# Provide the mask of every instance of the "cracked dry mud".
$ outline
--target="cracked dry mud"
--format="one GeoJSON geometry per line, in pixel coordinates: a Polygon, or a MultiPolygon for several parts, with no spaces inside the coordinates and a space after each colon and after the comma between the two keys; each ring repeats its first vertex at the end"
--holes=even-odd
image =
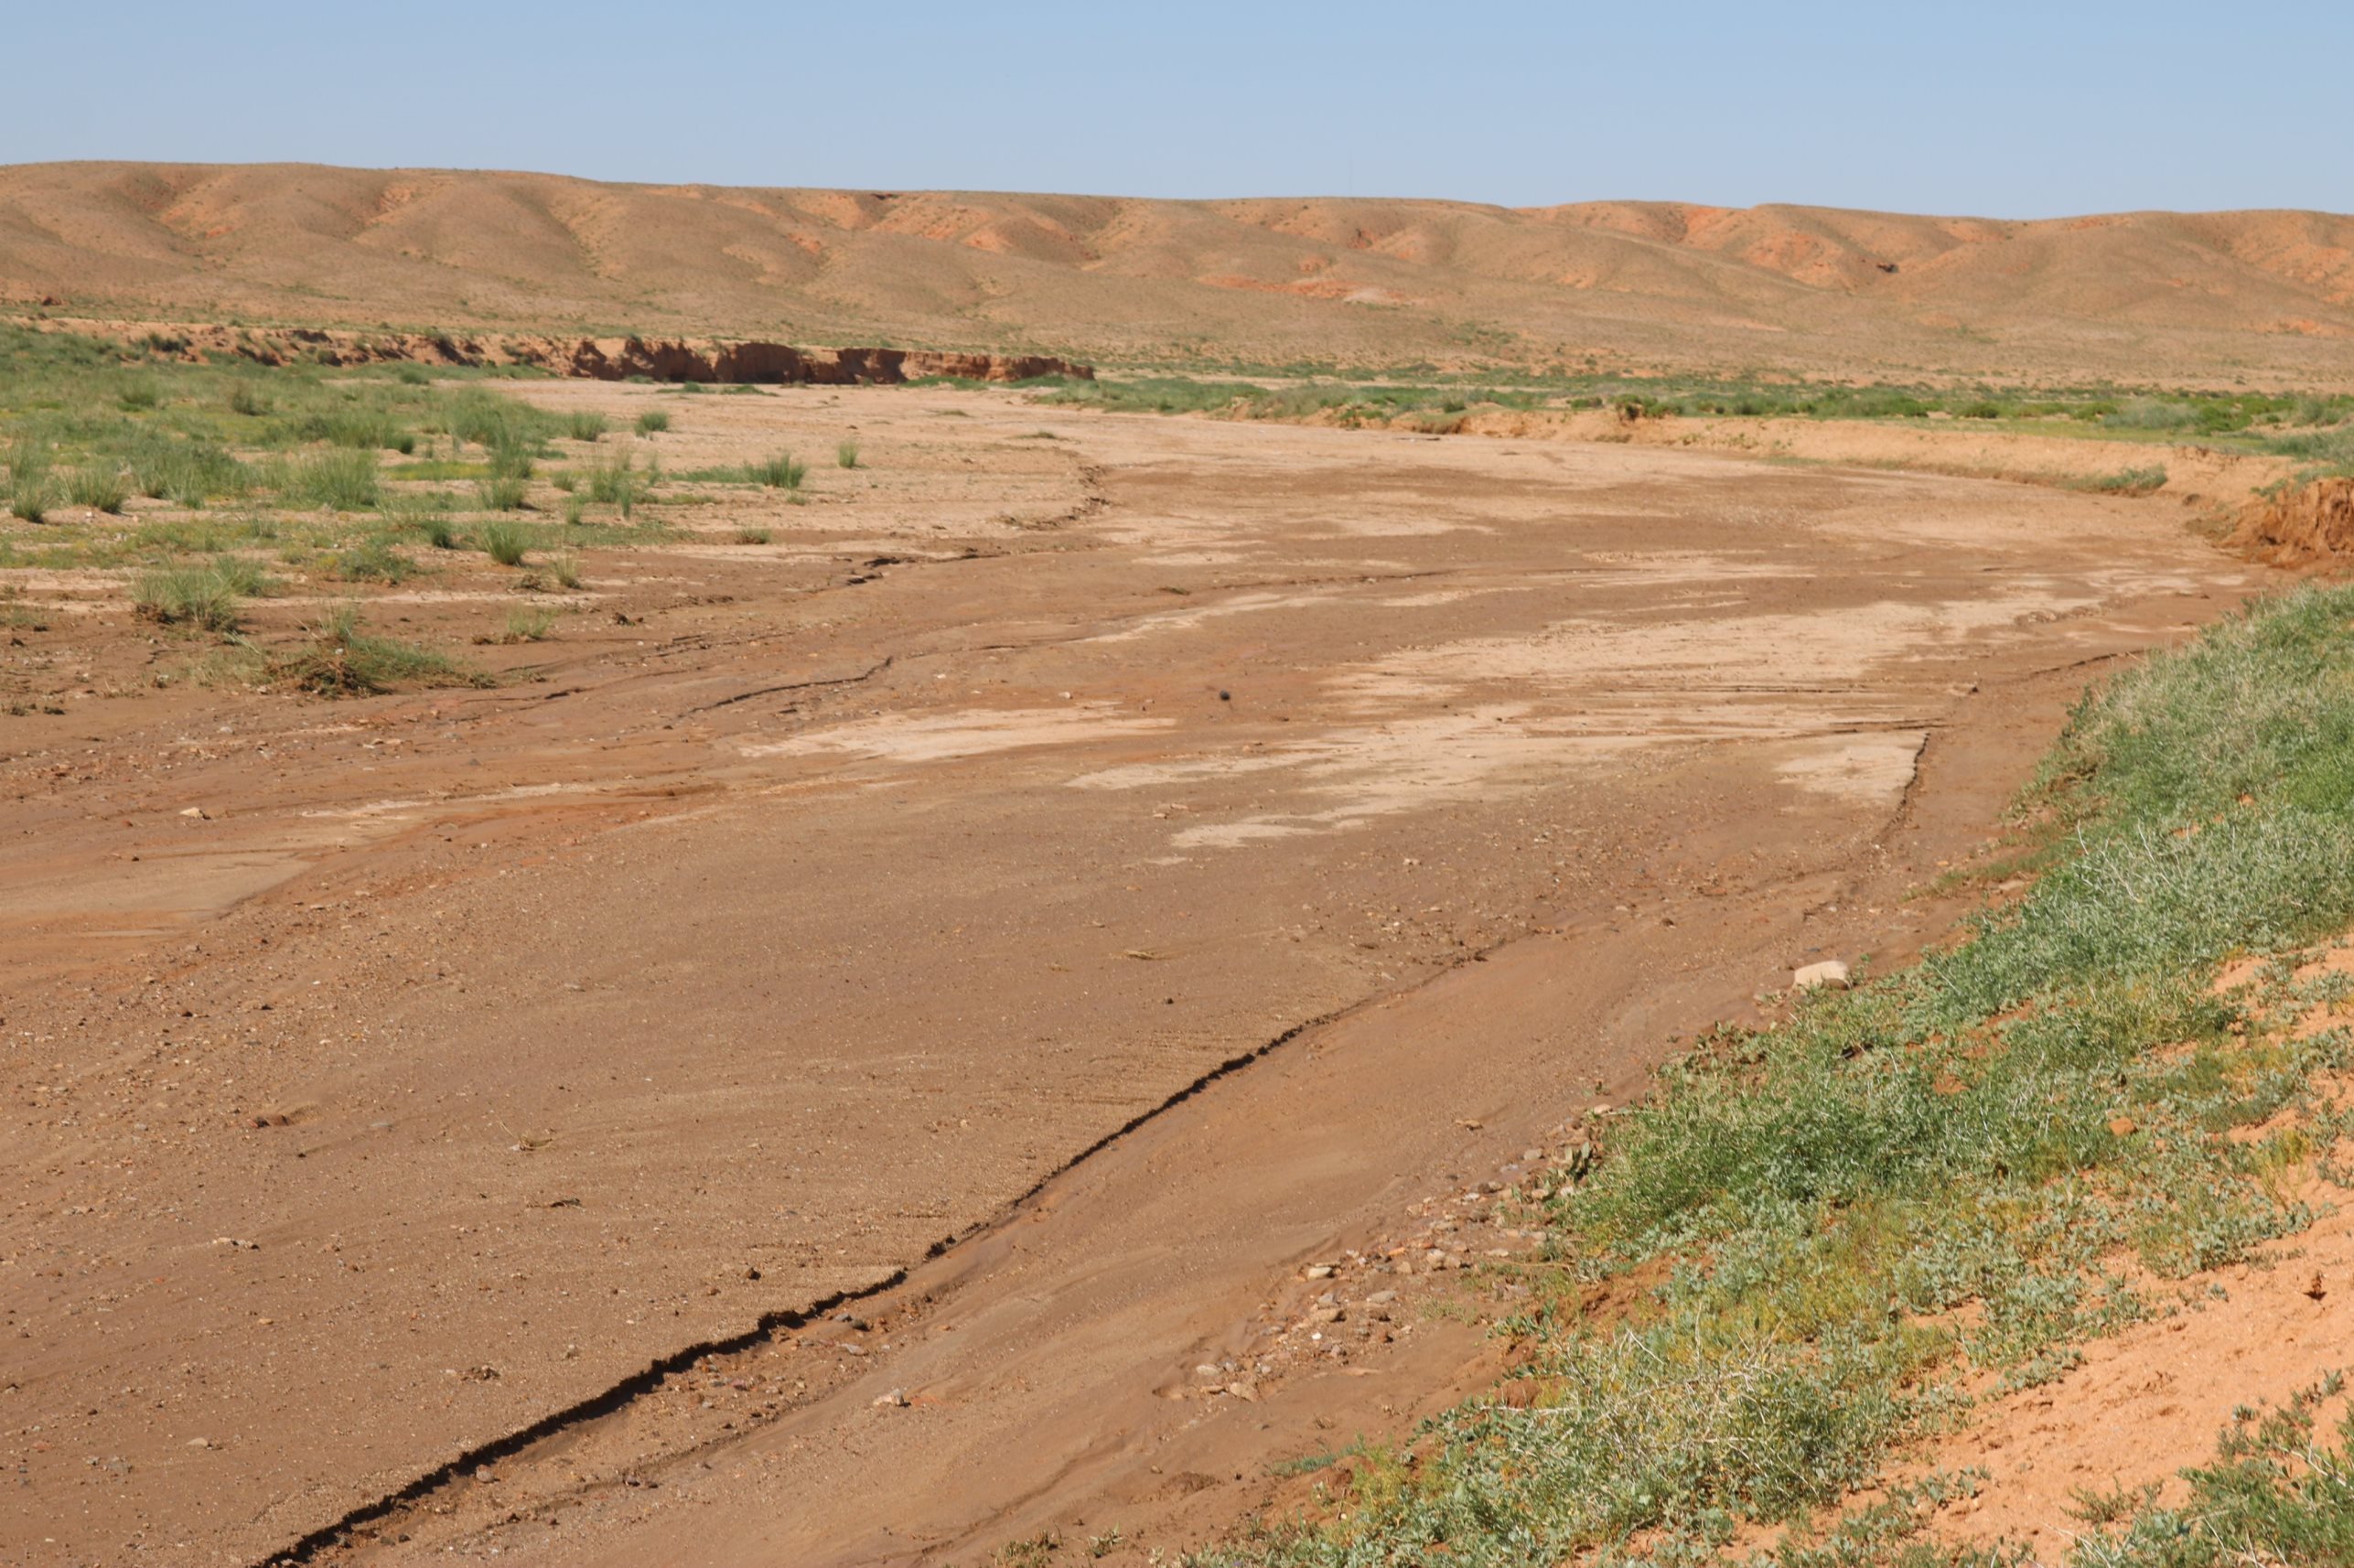
{"type": "MultiPolygon", "coordinates": [[[[1267,1461],[1402,1425],[1480,1369],[1477,1331],[1438,1311],[1428,1244],[1480,1228],[1477,1185],[1560,1156],[1564,1120],[1635,1094],[1675,1033],[1737,1015],[1811,958],[1902,953],[1941,931],[1953,906],[1906,896],[1980,841],[2091,671],[2210,618],[2262,579],[2187,532],[2179,508],[1956,478],[1767,465],[1688,452],[1061,413],[1000,393],[810,390],[692,403],[674,467],[861,440],[868,468],[818,476],[812,505],[770,508],[771,545],[741,544],[684,507],[688,542],[589,556],[576,611],[497,689],[330,703],[169,689],[5,720],[6,1217],[0,1237],[1,1560],[242,1565],[283,1552],[383,1563],[486,1552],[560,1563],[966,1561],[1040,1528],[1178,1545],[1270,1498],[1267,1461]]],[[[103,581],[37,584],[78,691],[126,690],[158,651],[103,581]]],[[[428,639],[482,613],[469,581],[375,601],[428,639]]],[[[629,415],[645,389],[550,384],[531,396],[629,415]]]]}

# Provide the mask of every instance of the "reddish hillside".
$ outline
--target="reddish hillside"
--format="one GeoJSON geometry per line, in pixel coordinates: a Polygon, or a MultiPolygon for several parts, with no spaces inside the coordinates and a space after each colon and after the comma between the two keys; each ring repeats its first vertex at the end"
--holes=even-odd
{"type": "Polygon", "coordinates": [[[1790,207],[1736,209],[1628,201],[1518,209],[1436,201],[1327,199],[1178,202],[1107,198],[611,185],[537,174],[64,163],[0,167],[0,302],[77,317],[295,322],[328,326],[740,334],[787,340],[1052,351],[1114,361],[1582,364],[1585,360],[1868,371],[2344,380],[2354,377],[2354,218],[2305,212],[2145,213],[2037,221],[1913,217],[1790,207]]]}

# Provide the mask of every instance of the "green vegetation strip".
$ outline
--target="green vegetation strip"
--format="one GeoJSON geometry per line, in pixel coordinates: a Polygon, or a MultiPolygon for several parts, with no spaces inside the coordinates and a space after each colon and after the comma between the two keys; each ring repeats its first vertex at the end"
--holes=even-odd
{"type": "MultiPolygon", "coordinates": [[[[1358,1452],[1313,1524],[1274,1527],[1198,1562],[1285,1565],[1715,1562],[1745,1522],[1798,1522],[1781,1564],[1991,1561],[1934,1548],[1917,1535],[1925,1509],[1974,1480],[1941,1474],[1844,1518],[1824,1513],[1915,1443],[1966,1421],[1977,1376],[1996,1397],[2065,1375],[2084,1339],[2211,1302],[2223,1287],[2194,1279],[2311,1221],[2291,1193],[2349,1129],[2318,1085],[2354,1058],[2346,1028],[2297,1036],[2297,1020],[2344,993],[2343,980],[2298,981],[2300,950],[2354,921],[2354,591],[2313,587],[2265,604],[2087,695],[2018,808],[2042,872],[2019,903],[1983,914],[1959,944],[1848,993],[1815,995],[1763,1033],[1716,1032],[1665,1073],[1650,1102],[1618,1120],[1602,1160],[1584,1183],[1521,1196],[1550,1240],[1542,1262],[1499,1266],[1489,1279],[1518,1311],[1504,1328],[1530,1344],[1522,1398],[1478,1400],[1431,1422],[1400,1450],[1358,1452]],[[2271,959],[2252,985],[2219,995],[2220,966],[2241,954],[2271,959]],[[1579,1305],[1607,1280],[1634,1308],[1599,1321],[1579,1305]]],[[[2179,1509],[2088,1498],[2080,1563],[2102,1567],[2349,1561],[2351,1426],[2316,1441],[2310,1399],[2281,1412],[2249,1412],[2179,1509]]]]}
{"type": "MultiPolygon", "coordinates": [[[[1566,376],[1479,384],[1454,379],[1291,379],[1274,372],[1266,381],[1164,374],[1033,381],[1047,403],[1103,410],[1274,420],[1327,419],[1344,425],[1382,425],[1451,435],[1477,410],[1615,410],[1628,417],[1777,417],[1822,420],[1926,421],[1933,418],[2014,427],[2032,433],[2147,443],[2197,442],[2228,450],[2286,456],[2313,465],[2314,474],[2354,472],[2354,396],[2101,387],[2038,389],[1829,384],[1684,377],[1566,376]]],[[[2155,489],[2149,469],[2130,469],[2102,489],[2138,492],[2155,489]]]]}

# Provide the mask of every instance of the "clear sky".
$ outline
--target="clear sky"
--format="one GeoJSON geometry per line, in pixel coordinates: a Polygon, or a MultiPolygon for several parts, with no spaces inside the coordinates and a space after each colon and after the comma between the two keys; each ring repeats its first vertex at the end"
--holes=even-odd
{"type": "Polygon", "coordinates": [[[2354,207],[2354,125],[2341,78],[2354,53],[2354,2],[2048,0],[1553,4],[747,4],[673,0],[382,4],[86,1],[19,6],[1,33],[13,61],[0,95],[0,163],[89,158],[524,168],[627,180],[1092,192],[1170,197],[1322,194],[1438,197],[1519,205],[1609,198],[1813,204],[2018,218],[2144,208],[2354,207]]]}

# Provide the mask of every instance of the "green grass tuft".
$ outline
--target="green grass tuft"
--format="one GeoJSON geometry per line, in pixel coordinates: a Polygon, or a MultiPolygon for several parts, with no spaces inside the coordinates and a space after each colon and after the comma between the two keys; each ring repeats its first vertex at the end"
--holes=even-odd
{"type": "Polygon", "coordinates": [[[769,488],[795,491],[800,489],[806,476],[806,465],[796,460],[789,454],[778,454],[769,459],[746,465],[743,477],[748,481],[769,488]]]}
{"type": "Polygon", "coordinates": [[[858,443],[854,440],[844,439],[837,444],[835,454],[837,466],[845,470],[856,469],[859,466],[860,453],[858,443]]]}
{"type": "Polygon", "coordinates": [[[335,609],[315,629],[304,647],[266,656],[263,671],[269,682],[328,697],[365,695],[406,687],[488,686],[491,679],[431,650],[367,634],[360,628],[357,607],[346,606],[335,609]]]}
{"type": "Polygon", "coordinates": [[[395,585],[415,574],[416,567],[392,547],[390,541],[382,537],[372,537],[339,553],[334,561],[334,575],[345,581],[369,581],[395,585]]]}
{"type": "Polygon", "coordinates": [[[671,426],[671,414],[667,410],[650,409],[638,413],[635,424],[636,432],[642,436],[650,436],[669,430],[671,426]]]}
{"type": "Polygon", "coordinates": [[[2168,481],[2168,471],[2162,466],[2152,465],[2127,468],[2090,478],[2078,482],[2072,487],[2101,493],[2137,496],[2152,494],[2164,488],[2168,481]]]}
{"type": "Polygon", "coordinates": [[[500,475],[485,478],[476,483],[477,497],[483,510],[497,511],[513,511],[524,509],[527,492],[527,481],[520,477],[500,475]]]}
{"type": "Polygon", "coordinates": [[[360,449],[329,449],[310,453],[297,459],[285,470],[276,488],[298,504],[348,512],[373,508],[380,498],[378,463],[374,451],[360,449]]]}
{"type": "Polygon", "coordinates": [[[134,588],[134,607],[139,618],[167,626],[182,626],[217,633],[231,633],[239,627],[242,593],[257,592],[261,585],[259,571],[242,562],[233,566],[218,565],[156,571],[141,578],[134,588]]]}
{"type": "Polygon", "coordinates": [[[519,524],[502,521],[492,521],[484,524],[478,532],[478,538],[482,550],[500,564],[518,567],[524,563],[529,542],[528,532],[519,524]]]}
{"type": "Polygon", "coordinates": [[[553,612],[541,607],[518,605],[509,607],[505,617],[505,640],[511,642],[533,642],[543,640],[554,628],[556,618],[553,612]]]}
{"type": "Polygon", "coordinates": [[[597,442],[609,427],[609,422],[603,413],[592,411],[580,410],[571,412],[565,416],[564,434],[575,442],[592,443],[597,442]]]}
{"type": "Polygon", "coordinates": [[[67,499],[70,504],[93,509],[104,513],[118,514],[124,509],[132,490],[130,479],[120,467],[102,462],[94,462],[71,470],[66,483],[67,499]]]}

